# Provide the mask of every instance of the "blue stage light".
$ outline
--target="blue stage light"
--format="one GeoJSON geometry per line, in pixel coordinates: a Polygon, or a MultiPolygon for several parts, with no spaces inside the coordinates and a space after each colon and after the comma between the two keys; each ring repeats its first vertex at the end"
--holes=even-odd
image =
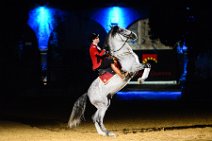
{"type": "Polygon", "coordinates": [[[137,100],[141,99],[146,100],[177,100],[181,98],[182,94],[182,92],[180,91],[119,91],[121,92],[117,92],[117,95],[119,99],[126,100],[134,100],[138,99],[137,100]]]}
{"type": "Polygon", "coordinates": [[[125,7],[114,6],[112,7],[108,7],[99,9],[94,11],[94,12],[91,18],[97,22],[102,25],[107,32],[110,30],[111,25],[119,25],[121,27],[126,28],[135,21],[141,18],[141,14],[137,14],[139,13],[134,9],[125,7]]]}
{"type": "Polygon", "coordinates": [[[36,8],[31,11],[30,10],[28,23],[30,26],[34,31],[36,35],[38,42],[38,46],[41,52],[42,51],[46,51],[48,48],[48,42],[50,35],[53,30],[55,22],[53,16],[53,9],[48,8],[43,6],[36,8]]]}

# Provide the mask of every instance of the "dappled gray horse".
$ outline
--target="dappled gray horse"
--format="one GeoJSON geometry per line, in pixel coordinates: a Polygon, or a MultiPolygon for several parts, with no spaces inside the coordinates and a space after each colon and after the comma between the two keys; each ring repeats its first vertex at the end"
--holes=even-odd
{"type": "Polygon", "coordinates": [[[143,70],[142,77],[138,78],[138,82],[142,83],[148,76],[151,68],[149,64],[143,64],[139,62],[138,56],[134,53],[132,49],[128,43],[129,40],[137,40],[137,35],[132,31],[122,28],[118,26],[113,26],[109,32],[108,36],[106,40],[106,46],[109,46],[110,54],[116,58],[120,64],[122,70],[131,74],[127,78],[121,79],[117,74],[113,74],[113,76],[109,79],[107,83],[105,83],[98,77],[94,80],[88,89],[86,93],[79,97],[74,104],[68,123],[68,127],[73,128],[80,124],[85,111],[86,106],[87,98],[88,97],[90,101],[97,109],[95,113],[92,117],[97,133],[104,136],[115,136],[114,133],[106,129],[103,122],[106,111],[110,105],[111,100],[113,95],[120,91],[123,87],[127,85],[130,80],[141,70],[143,70]]]}

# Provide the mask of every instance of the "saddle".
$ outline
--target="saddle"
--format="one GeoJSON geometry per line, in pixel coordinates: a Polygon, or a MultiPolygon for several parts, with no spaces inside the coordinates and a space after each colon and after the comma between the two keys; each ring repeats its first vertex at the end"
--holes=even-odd
{"type": "Polygon", "coordinates": [[[98,72],[99,77],[101,81],[105,84],[115,75],[115,72],[111,69],[113,68],[108,68],[104,69],[99,69],[98,72]]]}

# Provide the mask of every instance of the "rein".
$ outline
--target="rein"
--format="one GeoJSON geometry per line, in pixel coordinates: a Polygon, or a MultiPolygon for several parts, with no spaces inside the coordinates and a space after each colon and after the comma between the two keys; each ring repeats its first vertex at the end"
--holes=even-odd
{"type": "Polygon", "coordinates": [[[124,42],[122,46],[118,49],[117,50],[113,50],[111,51],[116,52],[122,49],[128,40],[130,35],[132,34],[132,30],[131,32],[128,36],[126,35],[122,35],[124,36],[127,38],[124,42]],[[126,36],[127,36],[128,37],[126,37],[126,36]]]}

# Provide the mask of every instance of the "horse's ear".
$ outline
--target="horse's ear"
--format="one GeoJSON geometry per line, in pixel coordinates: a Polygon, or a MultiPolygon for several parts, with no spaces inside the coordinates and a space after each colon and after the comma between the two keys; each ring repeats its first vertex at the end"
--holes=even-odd
{"type": "Polygon", "coordinates": [[[110,31],[112,31],[114,27],[113,25],[110,25],[110,31]]]}
{"type": "Polygon", "coordinates": [[[119,28],[119,26],[117,25],[110,25],[110,28],[114,30],[115,27],[115,30],[119,28]]]}
{"type": "Polygon", "coordinates": [[[116,24],[113,28],[114,33],[116,33],[118,30],[119,28],[116,24]]]}

